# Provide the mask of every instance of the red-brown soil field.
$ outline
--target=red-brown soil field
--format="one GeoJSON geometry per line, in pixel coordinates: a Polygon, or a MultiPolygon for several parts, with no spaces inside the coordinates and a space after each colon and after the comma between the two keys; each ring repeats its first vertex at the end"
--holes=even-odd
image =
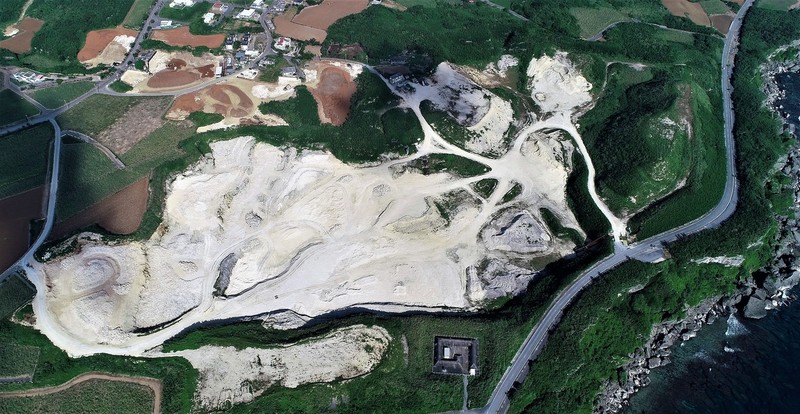
{"type": "Polygon", "coordinates": [[[44,187],[39,187],[0,200],[0,268],[5,269],[9,267],[25,253],[29,246],[29,226],[31,220],[43,218],[44,187]]]}
{"type": "Polygon", "coordinates": [[[146,210],[149,196],[149,177],[145,177],[109,196],[85,210],[70,218],[56,223],[51,234],[51,239],[57,239],[82,228],[95,224],[114,234],[129,234],[135,232],[141,223],[144,214],[146,210]]]}
{"type": "Polygon", "coordinates": [[[150,37],[151,39],[161,41],[169,45],[176,46],[187,46],[194,47],[203,46],[211,48],[216,48],[221,46],[225,39],[225,34],[203,35],[194,35],[190,33],[188,25],[173,29],[161,30],[154,30],[150,37]]]}
{"type": "Polygon", "coordinates": [[[77,57],[80,62],[84,62],[98,57],[114,38],[120,35],[133,36],[133,37],[137,36],[137,32],[133,30],[124,28],[112,28],[110,29],[105,29],[92,31],[87,34],[86,41],[83,48],[79,52],[77,57]]]}
{"type": "Polygon", "coordinates": [[[16,28],[20,30],[16,35],[6,40],[0,41],[0,47],[20,54],[29,52],[31,49],[31,42],[36,32],[41,29],[41,28],[45,21],[27,17],[16,24],[16,28]]]}
{"type": "Polygon", "coordinates": [[[356,85],[348,72],[337,67],[329,66],[321,70],[319,84],[314,88],[309,88],[312,94],[315,98],[320,108],[320,120],[338,126],[343,124],[347,118],[350,110],[350,102],[352,97],[356,91],[356,85]]]}
{"type": "Polygon", "coordinates": [[[319,5],[304,8],[301,12],[291,20],[295,23],[319,29],[325,30],[336,21],[346,16],[358,13],[366,9],[369,5],[369,0],[325,0],[319,5]]]}

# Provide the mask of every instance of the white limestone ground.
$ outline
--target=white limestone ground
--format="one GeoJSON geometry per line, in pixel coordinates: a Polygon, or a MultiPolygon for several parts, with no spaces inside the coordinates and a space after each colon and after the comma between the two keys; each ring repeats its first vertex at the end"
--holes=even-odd
{"type": "MultiPolygon", "coordinates": [[[[477,125],[494,110],[501,113],[504,105],[447,67],[441,67],[429,85],[413,84],[414,92],[396,92],[421,123],[425,135],[415,155],[376,165],[361,167],[343,164],[327,152],[280,149],[245,137],[211,144],[212,154],[169,182],[162,226],[147,241],[112,244],[93,236],[80,238],[80,251],[41,265],[30,275],[38,290],[34,304],[38,326],[54,343],[72,355],[99,353],[141,355],[187,327],[210,320],[265,315],[281,328],[296,326],[315,316],[352,306],[390,311],[414,309],[474,309],[486,300],[519,293],[538,269],[518,267],[536,257],[559,257],[571,251],[572,243],[554,238],[542,223],[538,210],[544,206],[554,212],[565,226],[579,228],[567,205],[565,191],[572,145],[557,134],[544,134],[537,131],[560,129],[579,139],[570,111],[584,99],[573,95],[574,89],[539,81],[537,88],[552,91],[548,98],[560,111],[523,129],[500,158],[490,158],[458,148],[440,137],[423,118],[418,107],[423,100],[442,100],[457,90],[474,98],[473,105],[455,105],[468,118],[482,110],[484,115],[474,120],[477,125]],[[446,173],[424,176],[402,166],[430,153],[451,153],[487,165],[491,170],[480,176],[460,179],[446,173]],[[460,205],[445,219],[433,203],[455,192],[467,193],[474,201],[460,205]],[[495,191],[487,199],[476,196],[471,184],[488,177],[498,181],[495,191]],[[522,193],[510,203],[501,200],[516,182],[522,186],[522,193]],[[134,334],[136,328],[162,327],[146,334],[134,334]],[[87,272],[94,275],[91,283],[82,280],[87,272]]],[[[547,77],[552,83],[563,78],[547,77]]]]}
{"type": "Polygon", "coordinates": [[[736,256],[724,256],[706,257],[692,260],[693,263],[702,264],[720,264],[727,267],[739,267],[744,263],[744,258],[741,254],[736,256]]]}
{"type": "Polygon", "coordinates": [[[529,86],[533,92],[533,98],[545,114],[557,111],[569,111],[587,104],[593,99],[589,92],[592,86],[579,72],[569,60],[565,52],[558,52],[552,57],[545,55],[537,59],[532,60],[528,66],[527,73],[529,80],[529,86]]]}
{"type": "Polygon", "coordinates": [[[310,341],[276,348],[247,348],[238,350],[233,347],[205,346],[198,349],[161,354],[165,356],[180,356],[186,358],[200,373],[198,389],[195,398],[196,409],[213,410],[222,409],[228,405],[250,402],[269,388],[276,385],[291,388],[310,383],[330,382],[339,379],[349,379],[363,375],[373,370],[388,348],[391,338],[385,329],[375,326],[356,325],[337,330],[321,338],[316,338],[310,341]]]}

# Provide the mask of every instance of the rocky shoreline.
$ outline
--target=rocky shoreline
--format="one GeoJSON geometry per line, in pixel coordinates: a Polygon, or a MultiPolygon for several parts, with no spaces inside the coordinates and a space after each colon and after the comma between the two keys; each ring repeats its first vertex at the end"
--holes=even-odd
{"type": "MultiPolygon", "coordinates": [[[[694,337],[703,325],[710,324],[719,318],[728,315],[742,314],[746,317],[757,319],[766,316],[767,311],[786,304],[795,298],[790,295],[789,290],[800,282],[800,223],[796,219],[779,216],[777,220],[779,225],[773,244],[774,248],[772,260],[740,284],[735,294],[711,298],[687,310],[685,319],[662,323],[653,327],[646,343],[629,355],[631,361],[617,370],[626,373],[624,383],[608,382],[597,400],[593,412],[605,414],[619,412],[635,392],[650,383],[649,374],[651,370],[670,363],[671,348],[694,337]]],[[[779,103],[786,95],[786,91],[782,89],[775,79],[776,74],[789,72],[800,73],[800,61],[765,64],[762,68],[765,81],[764,91],[767,96],[766,104],[780,115],[784,121],[783,129],[797,135],[794,125],[788,122],[788,114],[779,103]]],[[[780,171],[790,177],[794,196],[793,210],[796,217],[800,216],[800,145],[795,145],[779,163],[780,171]]]]}

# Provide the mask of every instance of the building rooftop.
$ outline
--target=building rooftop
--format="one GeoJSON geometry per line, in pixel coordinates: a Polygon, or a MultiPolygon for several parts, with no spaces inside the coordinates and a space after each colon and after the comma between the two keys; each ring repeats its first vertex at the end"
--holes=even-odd
{"type": "Polygon", "coordinates": [[[436,336],[434,339],[434,362],[432,372],[440,374],[467,375],[478,375],[477,355],[478,340],[474,338],[460,338],[436,336]]]}

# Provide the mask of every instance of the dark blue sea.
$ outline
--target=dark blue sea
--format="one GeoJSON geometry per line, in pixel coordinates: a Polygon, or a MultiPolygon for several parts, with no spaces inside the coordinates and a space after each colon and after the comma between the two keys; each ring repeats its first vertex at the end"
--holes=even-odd
{"type": "MultiPolygon", "coordinates": [[[[800,301],[793,301],[790,305],[771,311],[762,320],[748,320],[738,316],[722,319],[702,329],[695,338],[674,349],[671,364],[651,372],[651,384],[635,394],[624,413],[718,413],[731,414],[778,413],[800,413],[800,301]]],[[[787,97],[781,102],[792,123],[800,130],[800,74],[780,74],[776,80],[788,91],[798,91],[793,94],[787,92],[787,97]]],[[[793,295],[800,296],[800,289],[794,288],[793,295]]]]}

